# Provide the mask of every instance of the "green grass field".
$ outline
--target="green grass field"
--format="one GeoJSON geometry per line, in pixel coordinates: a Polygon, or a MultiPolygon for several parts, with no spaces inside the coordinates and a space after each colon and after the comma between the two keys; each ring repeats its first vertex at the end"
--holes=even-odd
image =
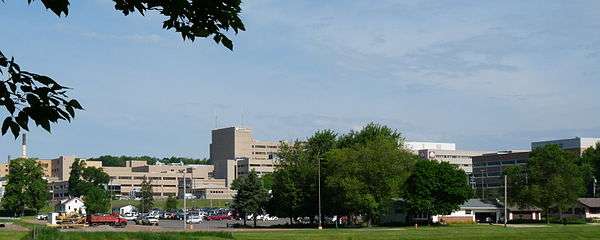
{"type": "MultiPolygon", "coordinates": [[[[216,232],[192,232],[188,233],[172,232],[157,233],[149,232],[62,232],[50,231],[38,233],[38,239],[43,240],[49,239],[64,240],[101,240],[106,239],[129,240],[160,240],[193,239],[237,239],[241,240],[266,239],[284,239],[289,240],[318,239],[329,240],[342,239],[346,240],[357,239],[377,240],[382,239],[458,239],[462,240],[489,239],[497,240],[502,239],[596,239],[600,239],[600,225],[555,225],[539,227],[512,227],[506,228],[499,226],[477,225],[464,225],[462,226],[438,227],[424,227],[416,229],[410,227],[400,228],[345,229],[341,230],[330,229],[322,230],[285,230],[255,231],[224,233],[216,232]]],[[[25,233],[0,232],[0,240],[9,239],[23,239],[25,233]]]]}
{"type": "MultiPolygon", "coordinates": [[[[231,200],[226,200],[216,199],[212,200],[206,199],[188,199],[186,204],[188,208],[192,208],[215,207],[226,207],[231,200]]],[[[140,204],[138,200],[111,200],[111,207],[119,206],[123,206],[129,204],[136,206],[140,204]]],[[[155,207],[164,208],[166,199],[155,199],[154,203],[155,207]]],[[[178,207],[183,209],[183,200],[178,198],[178,207]]]]}

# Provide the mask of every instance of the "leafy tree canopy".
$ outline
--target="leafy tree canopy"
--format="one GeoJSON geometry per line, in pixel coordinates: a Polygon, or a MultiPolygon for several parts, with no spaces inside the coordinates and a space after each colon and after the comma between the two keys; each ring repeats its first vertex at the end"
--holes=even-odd
{"type": "Polygon", "coordinates": [[[419,160],[415,165],[414,171],[408,181],[406,197],[409,209],[413,213],[424,213],[430,216],[435,215],[449,215],[453,210],[458,210],[460,205],[469,199],[472,195],[472,190],[467,181],[467,176],[464,171],[446,162],[442,162],[426,160],[419,160]]]}
{"type": "MultiPolygon", "coordinates": [[[[233,49],[233,42],[224,34],[228,31],[233,30],[236,34],[240,31],[245,31],[244,25],[239,16],[241,12],[241,0],[215,0],[211,1],[201,0],[156,1],[154,0],[112,0],[115,4],[115,9],[122,12],[126,16],[137,11],[140,15],[145,15],[149,12],[154,12],[158,13],[166,18],[163,22],[163,29],[173,29],[181,34],[183,39],[189,39],[193,41],[197,38],[203,38],[212,37],[216,43],[220,43],[229,49],[233,49]]],[[[69,11],[70,0],[41,0],[44,6],[59,16],[63,14],[67,16],[69,11]]],[[[29,4],[35,0],[27,0],[29,4]]]]}
{"type": "Polygon", "coordinates": [[[97,186],[93,186],[87,190],[85,196],[84,194],[83,200],[85,203],[86,209],[86,213],[91,214],[104,213],[108,213],[111,209],[111,201],[110,203],[111,198],[108,192],[104,188],[97,186]]]}
{"type": "MultiPolygon", "coordinates": [[[[0,50],[0,75],[5,76],[6,80],[0,80],[0,106],[4,107],[8,113],[2,123],[1,132],[4,136],[9,129],[16,138],[21,130],[29,130],[28,124],[30,119],[37,125],[50,132],[51,128],[50,123],[56,123],[61,120],[71,121],[75,116],[75,110],[84,110],[78,101],[67,96],[67,87],[61,85],[50,77],[22,70],[13,58],[7,58],[0,50]]],[[[122,12],[126,16],[135,12],[144,15],[151,13],[157,13],[165,18],[162,25],[163,29],[172,29],[180,34],[184,40],[188,39],[193,41],[197,38],[206,38],[210,37],[218,44],[220,44],[233,51],[233,42],[225,33],[232,32],[236,34],[241,31],[245,31],[245,27],[239,15],[241,11],[241,0],[188,0],[166,1],[142,0],[113,0],[115,10],[122,12]]],[[[58,16],[68,16],[70,0],[40,0],[42,4],[58,16]]],[[[26,0],[30,4],[35,0],[26,0]]]]}
{"type": "Polygon", "coordinates": [[[43,177],[44,175],[41,167],[34,159],[22,159],[12,160],[9,165],[9,174],[6,176],[7,182],[4,195],[2,199],[2,206],[10,212],[22,215],[26,208],[33,209],[38,211],[45,207],[50,197],[50,193],[48,191],[48,183],[43,177]]]}
{"type": "Polygon", "coordinates": [[[237,190],[237,194],[234,197],[231,207],[237,211],[244,219],[244,224],[246,224],[246,216],[253,213],[254,219],[254,226],[256,226],[256,216],[262,213],[263,210],[266,206],[268,200],[267,192],[262,183],[257,173],[252,169],[248,175],[236,179],[232,184],[232,189],[237,190]]]}
{"type": "Polygon", "coordinates": [[[534,149],[531,153],[527,165],[511,168],[507,173],[509,184],[509,202],[523,206],[534,206],[543,209],[546,213],[552,208],[556,208],[562,216],[562,212],[575,204],[578,197],[582,196],[585,192],[583,177],[585,174],[581,167],[577,164],[577,156],[570,152],[566,152],[557,145],[547,145],[534,149]]]}
{"type": "Polygon", "coordinates": [[[327,205],[341,214],[355,215],[360,214],[366,215],[370,224],[373,220],[377,221],[382,212],[391,206],[393,199],[399,197],[404,189],[416,156],[406,151],[401,147],[403,140],[399,133],[385,126],[371,123],[359,131],[354,131],[340,137],[338,148],[331,150],[327,156],[327,162],[326,191],[329,195],[330,201],[327,205]]]}
{"type": "Polygon", "coordinates": [[[170,195],[169,195],[165,202],[165,210],[170,211],[176,210],[178,205],[178,201],[177,200],[174,196],[170,195]]]}
{"type": "Polygon", "coordinates": [[[0,50],[0,75],[5,76],[6,79],[0,82],[0,106],[2,106],[8,111],[8,116],[3,120],[1,130],[2,135],[5,135],[9,129],[16,139],[22,129],[29,131],[29,120],[31,119],[36,126],[40,126],[49,132],[51,131],[50,123],[56,123],[60,120],[72,121],[70,120],[75,117],[75,110],[82,110],[83,108],[77,100],[69,98],[66,93],[69,88],[62,86],[49,77],[22,70],[13,57],[9,60],[0,50]]]}

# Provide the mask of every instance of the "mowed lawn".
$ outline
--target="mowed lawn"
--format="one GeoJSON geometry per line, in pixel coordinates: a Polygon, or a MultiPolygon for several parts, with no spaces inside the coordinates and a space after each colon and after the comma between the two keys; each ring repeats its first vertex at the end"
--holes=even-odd
{"type": "Polygon", "coordinates": [[[495,240],[504,239],[600,239],[600,225],[570,225],[568,226],[556,225],[540,227],[512,227],[506,228],[499,226],[479,225],[468,225],[464,226],[436,227],[425,227],[417,229],[411,228],[386,228],[364,229],[342,230],[326,230],[322,231],[312,230],[305,231],[301,230],[296,231],[274,232],[255,232],[233,233],[234,239],[284,239],[288,240],[295,239],[373,239],[458,239],[462,240],[471,239],[491,239],[495,240]]]}
{"type": "MultiPolygon", "coordinates": [[[[139,240],[202,239],[238,239],[242,240],[263,239],[283,239],[287,240],[306,239],[342,239],[346,240],[353,239],[371,239],[375,240],[384,239],[489,239],[497,240],[502,239],[600,239],[600,225],[571,225],[567,226],[555,225],[540,227],[514,227],[504,228],[500,226],[476,225],[467,225],[463,226],[437,227],[425,227],[417,229],[411,228],[395,228],[349,229],[337,230],[333,229],[321,230],[287,230],[253,231],[226,233],[220,233],[212,232],[208,233],[196,232],[185,233],[175,232],[165,232],[161,233],[151,232],[65,232],[50,234],[46,236],[38,236],[38,239],[75,240],[102,240],[106,239],[129,240],[139,240]]],[[[5,232],[0,232],[0,239],[22,239],[25,233],[5,232]]]]}
{"type": "Polygon", "coordinates": [[[25,232],[8,231],[4,231],[0,229],[0,239],[3,240],[8,240],[21,239],[25,238],[25,236],[29,233],[25,232]]]}

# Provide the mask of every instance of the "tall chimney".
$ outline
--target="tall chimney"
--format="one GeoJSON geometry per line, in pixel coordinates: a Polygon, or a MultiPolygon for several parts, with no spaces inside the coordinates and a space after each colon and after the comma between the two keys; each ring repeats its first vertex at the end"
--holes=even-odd
{"type": "Polygon", "coordinates": [[[26,133],[22,134],[22,143],[21,150],[22,150],[21,154],[21,158],[27,158],[27,147],[26,138],[26,134],[24,134],[26,133]]]}

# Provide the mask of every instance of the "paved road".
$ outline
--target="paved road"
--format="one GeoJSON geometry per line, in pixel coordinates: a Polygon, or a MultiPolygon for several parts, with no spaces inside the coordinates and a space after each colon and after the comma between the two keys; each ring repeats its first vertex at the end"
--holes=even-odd
{"type": "MultiPolygon", "coordinates": [[[[193,225],[193,229],[207,229],[226,228],[230,225],[236,224],[242,224],[242,221],[232,220],[226,220],[222,221],[204,221],[200,223],[188,224],[189,225],[193,225]]],[[[162,229],[168,230],[183,229],[183,221],[179,220],[160,220],[159,227],[162,229]]],[[[275,221],[257,221],[257,226],[268,226],[284,224],[286,223],[286,219],[280,219],[275,221]]],[[[136,224],[132,221],[129,221],[128,227],[136,224]]],[[[247,221],[248,226],[254,223],[251,221],[247,221]]]]}

